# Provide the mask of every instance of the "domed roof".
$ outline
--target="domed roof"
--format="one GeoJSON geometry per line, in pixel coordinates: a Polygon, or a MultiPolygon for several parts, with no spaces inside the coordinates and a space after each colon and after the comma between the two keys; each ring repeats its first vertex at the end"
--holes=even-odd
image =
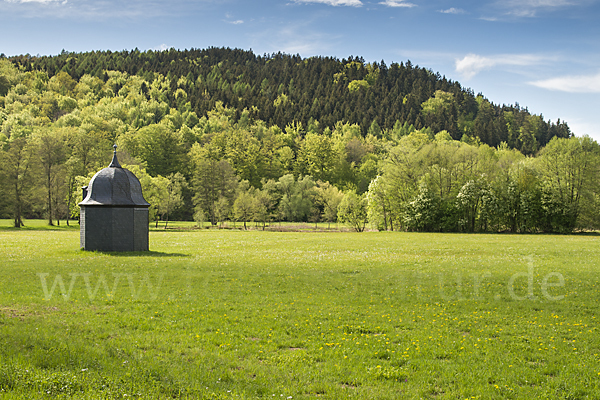
{"type": "Polygon", "coordinates": [[[117,159],[116,150],[116,144],[111,164],[94,175],[89,184],[87,191],[87,195],[79,205],[82,206],[121,206],[148,207],[151,205],[144,199],[140,182],[136,176],[128,170],[121,167],[117,159]]]}

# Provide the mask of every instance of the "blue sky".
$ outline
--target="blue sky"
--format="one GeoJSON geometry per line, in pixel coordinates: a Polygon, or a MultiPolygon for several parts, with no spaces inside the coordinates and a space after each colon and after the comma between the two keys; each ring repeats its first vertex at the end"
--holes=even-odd
{"type": "Polygon", "coordinates": [[[497,104],[518,104],[555,122],[558,117],[567,121],[576,135],[590,135],[600,142],[600,0],[496,0],[488,1],[454,0],[278,0],[253,1],[231,0],[127,0],[0,0],[0,52],[7,55],[30,54],[54,55],[63,50],[81,52],[95,50],[149,49],[225,47],[250,49],[259,54],[281,51],[306,57],[317,55],[345,58],[351,55],[364,57],[366,61],[400,62],[410,59],[413,64],[428,68],[479,92],[497,104]]]}

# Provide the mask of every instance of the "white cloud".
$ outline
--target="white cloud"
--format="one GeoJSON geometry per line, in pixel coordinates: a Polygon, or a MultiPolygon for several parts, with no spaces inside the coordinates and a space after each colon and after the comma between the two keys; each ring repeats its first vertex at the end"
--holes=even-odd
{"type": "Polygon", "coordinates": [[[410,3],[403,0],[385,0],[385,1],[378,3],[389,7],[398,7],[409,8],[416,7],[416,4],[410,3]]]}
{"type": "Polygon", "coordinates": [[[0,16],[8,6],[8,11],[16,15],[20,14],[29,18],[42,17],[55,17],[72,19],[77,18],[87,18],[91,19],[106,18],[114,19],[119,18],[147,18],[188,15],[204,9],[205,5],[217,0],[174,0],[167,2],[160,0],[131,0],[125,1],[105,0],[0,0],[0,16]]]}
{"type": "Polygon", "coordinates": [[[534,8],[550,7],[550,8],[554,7],[558,7],[570,5],[574,5],[574,2],[567,0],[509,0],[503,2],[508,6],[520,6],[534,8]]]}
{"type": "Polygon", "coordinates": [[[536,65],[555,58],[531,54],[509,54],[489,56],[487,57],[474,54],[467,54],[464,58],[455,60],[455,70],[467,79],[471,78],[483,70],[493,68],[499,66],[527,66],[536,65]]]}
{"type": "Polygon", "coordinates": [[[67,2],[68,1],[58,0],[6,0],[7,2],[12,3],[22,4],[25,3],[33,3],[48,4],[55,3],[66,4],[67,2]]]}
{"type": "Polygon", "coordinates": [[[496,6],[506,10],[506,14],[518,17],[535,17],[539,11],[549,11],[563,7],[576,5],[575,1],[567,0],[501,0],[496,3],[496,6]]]}
{"type": "Polygon", "coordinates": [[[244,23],[244,20],[238,19],[239,20],[234,20],[232,15],[228,13],[225,14],[226,19],[224,20],[223,21],[227,23],[235,25],[239,25],[244,23]]]}
{"type": "Polygon", "coordinates": [[[265,25],[263,30],[249,33],[250,41],[248,46],[254,50],[256,54],[283,52],[289,54],[299,54],[303,57],[331,54],[335,54],[335,50],[343,43],[341,34],[338,32],[324,32],[313,28],[316,25],[322,23],[323,16],[314,15],[309,18],[305,18],[298,21],[290,21],[279,26],[265,25]]]}
{"type": "Polygon", "coordinates": [[[296,0],[296,2],[305,3],[319,3],[334,6],[350,6],[359,7],[363,5],[363,3],[359,0],[296,0]]]}
{"type": "Polygon", "coordinates": [[[590,136],[597,141],[600,142],[600,123],[595,121],[591,122],[588,119],[587,121],[580,118],[567,118],[564,120],[568,120],[568,124],[572,131],[575,135],[580,137],[586,135],[590,136]]]}
{"type": "Polygon", "coordinates": [[[162,44],[151,49],[151,50],[158,51],[164,51],[170,49],[168,48],[170,47],[163,43],[164,44],[162,44]]]}
{"type": "Polygon", "coordinates": [[[574,93],[600,93],[600,72],[595,75],[565,76],[553,78],[544,80],[540,80],[529,82],[531,85],[550,90],[560,91],[574,93]]]}
{"type": "Polygon", "coordinates": [[[451,8],[444,10],[439,10],[440,13],[449,14],[465,14],[465,10],[452,7],[453,8],[451,8]]]}

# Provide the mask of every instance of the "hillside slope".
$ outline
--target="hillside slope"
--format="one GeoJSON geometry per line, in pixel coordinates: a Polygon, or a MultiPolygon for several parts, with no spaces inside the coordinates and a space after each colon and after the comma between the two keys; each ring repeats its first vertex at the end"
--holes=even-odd
{"type": "Polygon", "coordinates": [[[250,110],[250,117],[265,121],[269,125],[277,125],[282,129],[294,122],[309,126],[317,121],[321,132],[326,126],[331,128],[338,122],[359,124],[365,136],[370,130],[375,136],[401,134],[412,125],[415,129],[430,128],[434,134],[445,129],[453,139],[460,140],[465,134],[493,147],[504,142],[526,154],[531,154],[548,143],[552,137],[570,137],[571,133],[567,123],[545,121],[541,115],[533,115],[518,105],[497,105],[470,90],[427,69],[412,65],[410,61],[398,64],[366,63],[362,58],[352,57],[341,60],[329,57],[315,57],[304,59],[298,55],[276,54],[257,56],[252,51],[224,48],[157,51],[95,51],[83,53],[63,52],[56,56],[33,57],[28,55],[11,57],[11,61],[26,71],[44,71],[51,77],[63,70],[76,80],[87,74],[108,80],[107,70],[115,70],[141,76],[151,82],[157,73],[169,78],[170,90],[167,97],[171,107],[178,107],[177,89],[182,89],[187,94],[186,99],[199,117],[204,116],[220,102],[236,111],[237,119],[245,108],[250,110]]]}

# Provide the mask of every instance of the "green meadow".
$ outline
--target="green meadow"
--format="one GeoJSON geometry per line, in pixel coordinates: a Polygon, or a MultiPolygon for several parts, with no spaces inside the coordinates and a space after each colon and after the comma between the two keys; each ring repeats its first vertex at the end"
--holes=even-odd
{"type": "Polygon", "coordinates": [[[96,399],[144,398],[225,399],[400,399],[600,399],[600,333],[598,327],[600,296],[600,237],[595,235],[484,235],[372,232],[284,232],[225,230],[150,230],[150,253],[101,253],[80,251],[78,226],[47,228],[40,222],[26,221],[27,228],[15,231],[7,220],[0,222],[0,398],[43,398],[96,399]]]}

